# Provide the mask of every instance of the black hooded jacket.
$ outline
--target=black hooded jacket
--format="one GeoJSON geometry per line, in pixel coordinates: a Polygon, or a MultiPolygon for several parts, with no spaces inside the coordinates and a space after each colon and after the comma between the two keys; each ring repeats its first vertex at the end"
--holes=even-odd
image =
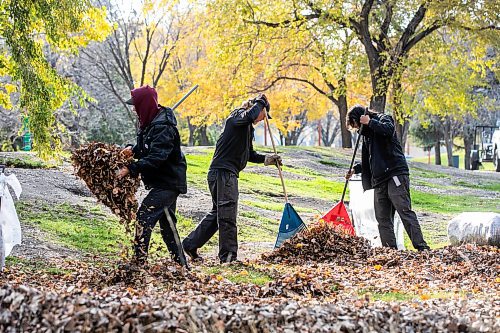
{"type": "Polygon", "coordinates": [[[228,170],[239,176],[239,172],[244,169],[248,161],[255,163],[264,163],[265,156],[257,153],[254,151],[252,142],[254,137],[254,130],[253,123],[265,106],[258,101],[249,109],[235,109],[226,120],[224,129],[217,142],[210,169],[223,169],[228,170]]]}
{"type": "Polygon", "coordinates": [[[148,126],[139,132],[137,136],[137,144],[133,147],[134,157],[138,160],[130,165],[128,167],[132,176],[141,175],[146,188],[157,188],[173,190],[182,193],[186,193],[187,189],[186,174],[187,166],[185,157],[181,150],[180,143],[180,136],[176,126],[177,122],[173,112],[170,108],[160,107],[160,111],[148,126]]]}
{"type": "Polygon", "coordinates": [[[354,173],[362,173],[362,181],[364,190],[368,190],[376,187],[394,176],[401,175],[409,175],[409,169],[401,146],[397,138],[393,118],[385,114],[376,114],[371,116],[368,125],[363,126],[362,137],[363,141],[362,150],[362,159],[361,164],[357,164],[354,168],[354,173]]]}

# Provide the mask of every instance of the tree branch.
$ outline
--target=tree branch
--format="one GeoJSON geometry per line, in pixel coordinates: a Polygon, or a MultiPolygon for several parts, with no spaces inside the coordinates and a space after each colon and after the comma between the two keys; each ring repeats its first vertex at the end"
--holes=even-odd
{"type": "Polygon", "coordinates": [[[420,41],[433,32],[443,26],[440,24],[436,22],[435,21],[432,25],[416,34],[404,45],[402,51],[402,55],[407,54],[411,49],[413,47],[420,41]]]}
{"type": "Polygon", "coordinates": [[[411,20],[408,24],[400,38],[396,46],[394,56],[397,57],[402,54],[403,51],[408,42],[415,32],[418,26],[422,21],[427,11],[426,2],[423,3],[425,4],[421,4],[411,20]]]}
{"type": "Polygon", "coordinates": [[[496,26],[492,24],[492,25],[485,26],[481,27],[474,27],[460,26],[460,28],[461,28],[468,31],[476,31],[493,30],[500,30],[500,26],[496,26]]]}
{"type": "Polygon", "coordinates": [[[293,23],[300,22],[306,20],[306,21],[319,18],[320,16],[319,14],[316,13],[312,14],[303,15],[292,20],[288,19],[280,22],[271,22],[259,20],[251,20],[243,19],[243,22],[253,24],[262,25],[275,28],[280,27],[288,27],[293,23]]]}
{"type": "Polygon", "coordinates": [[[380,49],[380,51],[386,51],[390,42],[388,35],[388,33],[392,19],[393,15],[393,6],[391,2],[387,0],[383,2],[386,8],[386,14],[383,22],[380,29],[380,33],[378,37],[376,39],[377,45],[380,49]]]}
{"type": "Polygon", "coordinates": [[[276,78],[269,84],[269,85],[264,88],[260,89],[249,87],[248,88],[252,89],[252,92],[257,93],[263,92],[266,91],[275,85],[277,82],[282,81],[288,80],[300,82],[308,84],[310,86],[322,95],[326,96],[336,104],[338,103],[338,100],[331,95],[324,91],[320,88],[313,82],[309,80],[301,78],[286,76],[280,76],[276,78]]]}
{"type": "Polygon", "coordinates": [[[360,13],[361,18],[366,22],[366,25],[368,22],[368,17],[371,9],[373,5],[374,0],[366,0],[362,7],[362,9],[360,13]]]}

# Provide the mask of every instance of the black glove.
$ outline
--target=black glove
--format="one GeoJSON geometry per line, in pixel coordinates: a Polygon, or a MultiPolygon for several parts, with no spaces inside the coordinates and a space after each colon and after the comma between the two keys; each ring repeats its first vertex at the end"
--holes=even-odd
{"type": "Polygon", "coordinates": [[[264,94],[259,94],[254,100],[255,103],[259,102],[265,107],[267,112],[271,111],[270,110],[270,104],[267,98],[264,94]]]}
{"type": "Polygon", "coordinates": [[[362,167],[361,163],[356,163],[353,167],[354,174],[357,174],[362,173],[362,167]]]}

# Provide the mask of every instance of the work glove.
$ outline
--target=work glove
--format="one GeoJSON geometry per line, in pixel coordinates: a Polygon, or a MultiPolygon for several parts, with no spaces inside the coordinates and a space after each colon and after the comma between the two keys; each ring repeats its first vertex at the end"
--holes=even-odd
{"type": "Polygon", "coordinates": [[[282,166],[282,160],[280,156],[276,154],[266,154],[265,156],[264,165],[266,166],[271,165],[282,166]]]}
{"type": "Polygon", "coordinates": [[[353,174],[357,174],[362,173],[362,167],[360,163],[358,163],[354,165],[353,168],[346,172],[345,176],[346,180],[349,180],[352,176],[353,174]]]}
{"type": "Polygon", "coordinates": [[[259,102],[265,107],[267,112],[271,111],[270,110],[270,104],[267,98],[264,94],[259,94],[254,100],[255,103],[259,102]]]}

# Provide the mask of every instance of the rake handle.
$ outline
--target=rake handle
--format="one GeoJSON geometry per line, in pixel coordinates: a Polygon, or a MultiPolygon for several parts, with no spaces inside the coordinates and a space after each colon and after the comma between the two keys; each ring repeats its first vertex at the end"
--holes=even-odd
{"type": "Polygon", "coordinates": [[[192,92],[193,92],[197,89],[199,85],[197,84],[191,88],[174,106],[173,105],[171,109],[174,110],[182,103],[184,102],[184,100],[188,98],[192,92]]]}
{"type": "MultiPolygon", "coordinates": [[[[359,144],[361,136],[361,133],[363,129],[363,125],[362,123],[358,132],[358,136],[356,142],[354,152],[351,161],[348,173],[349,172],[352,170],[354,162],[359,144]]],[[[342,195],[341,200],[342,203],[344,200],[347,187],[349,180],[350,179],[346,179],[342,195]]],[[[366,107],[365,110],[364,115],[367,115],[368,113],[368,107],[366,107]]]]}
{"type": "MultiPolygon", "coordinates": [[[[358,137],[356,142],[354,152],[351,161],[348,173],[349,172],[352,170],[354,162],[359,144],[360,138],[361,138],[361,134],[358,134],[358,137]]],[[[342,195],[341,200],[341,202],[343,202],[345,197],[347,187],[349,180],[350,179],[346,179],[342,195]]],[[[362,126],[361,124],[361,129],[362,129],[363,124],[362,126]]],[[[361,130],[359,131],[361,132],[361,130]]]]}
{"type": "MultiPolygon", "coordinates": [[[[265,120],[267,127],[271,140],[272,146],[275,154],[277,154],[277,152],[274,140],[269,123],[269,118],[268,120],[267,112],[265,112],[265,120]]],[[[278,162],[277,165],[279,176],[281,180],[282,185],[285,198],[285,203],[288,203],[288,198],[285,185],[281,167],[278,162]]]]}

